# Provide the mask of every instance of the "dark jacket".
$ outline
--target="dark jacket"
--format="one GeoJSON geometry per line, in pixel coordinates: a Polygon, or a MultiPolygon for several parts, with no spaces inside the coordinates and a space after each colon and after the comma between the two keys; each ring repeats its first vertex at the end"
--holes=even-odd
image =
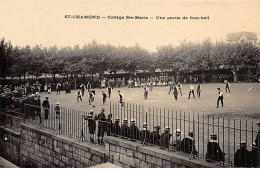
{"type": "Polygon", "coordinates": [[[219,144],[216,142],[208,142],[207,147],[206,160],[209,161],[220,161],[224,162],[224,155],[221,149],[220,148],[219,144]]]}
{"type": "Polygon", "coordinates": [[[195,148],[195,140],[194,142],[191,138],[187,138],[187,137],[183,139],[181,143],[181,148],[180,146],[181,151],[182,151],[189,154],[194,153],[192,154],[197,155],[197,152],[195,148]]]}
{"type": "Polygon", "coordinates": [[[161,147],[163,147],[168,148],[169,146],[169,142],[172,135],[171,133],[167,132],[163,132],[161,135],[160,139],[161,141],[161,147]]]}
{"type": "Polygon", "coordinates": [[[248,150],[244,148],[240,149],[238,149],[235,154],[235,157],[234,162],[235,166],[240,167],[249,167],[251,162],[250,161],[250,154],[248,150]]]}

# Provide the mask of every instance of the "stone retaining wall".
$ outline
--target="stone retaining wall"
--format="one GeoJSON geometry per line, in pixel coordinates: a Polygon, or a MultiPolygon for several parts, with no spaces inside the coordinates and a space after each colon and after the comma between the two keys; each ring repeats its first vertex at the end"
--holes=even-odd
{"type": "Polygon", "coordinates": [[[2,127],[0,127],[0,156],[1,156],[11,162],[16,165],[19,165],[20,163],[20,134],[19,132],[15,132],[11,129],[7,129],[2,127]]]}
{"type": "Polygon", "coordinates": [[[161,149],[155,146],[147,146],[140,143],[118,138],[119,137],[106,137],[106,154],[109,159],[111,163],[118,165],[122,167],[146,168],[179,168],[186,167],[190,168],[213,167],[224,167],[220,163],[214,162],[207,162],[203,159],[198,158],[190,159],[190,156],[179,152],[170,152],[166,149],[161,149]]]}

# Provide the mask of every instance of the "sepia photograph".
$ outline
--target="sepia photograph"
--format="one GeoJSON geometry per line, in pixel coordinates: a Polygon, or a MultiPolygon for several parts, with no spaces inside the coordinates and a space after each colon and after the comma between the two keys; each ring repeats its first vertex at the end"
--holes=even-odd
{"type": "Polygon", "coordinates": [[[0,0],[0,31],[0,168],[223,168],[260,168],[260,0],[254,0],[91,0],[0,0]]]}

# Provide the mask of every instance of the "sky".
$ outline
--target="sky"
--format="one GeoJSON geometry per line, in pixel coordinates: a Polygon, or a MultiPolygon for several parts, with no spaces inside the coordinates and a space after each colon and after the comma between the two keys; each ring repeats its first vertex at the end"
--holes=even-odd
{"type": "Polygon", "coordinates": [[[28,45],[40,45],[48,47],[56,45],[59,47],[79,45],[81,46],[95,40],[99,43],[109,44],[117,46],[133,46],[137,44],[152,52],[156,51],[157,47],[170,44],[177,46],[183,41],[200,42],[208,38],[214,41],[226,40],[227,33],[246,31],[256,32],[259,40],[260,36],[260,0],[217,0],[213,1],[207,0],[202,1],[194,0],[185,1],[169,0],[105,0],[0,0],[0,38],[4,37],[6,41],[11,41],[13,45],[23,46],[28,45]],[[108,19],[108,16],[127,16],[147,16],[149,20],[131,19],[108,19]],[[71,19],[65,18],[65,15],[77,15],[84,16],[93,15],[100,16],[100,19],[71,19]],[[183,16],[193,17],[209,16],[208,20],[200,20],[182,19],[183,16]],[[174,17],[176,16],[182,17],[178,20],[167,20],[167,17],[174,17]],[[156,19],[156,16],[166,17],[166,19],[156,19]]]}

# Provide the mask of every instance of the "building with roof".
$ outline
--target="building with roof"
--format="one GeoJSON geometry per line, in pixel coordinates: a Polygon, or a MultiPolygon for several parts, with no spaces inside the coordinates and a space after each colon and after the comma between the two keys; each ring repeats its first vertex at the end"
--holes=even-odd
{"type": "Polygon", "coordinates": [[[256,45],[258,38],[257,39],[257,34],[253,32],[249,32],[241,31],[243,32],[233,33],[228,33],[227,35],[227,39],[226,39],[228,43],[240,43],[249,42],[255,45],[256,45]]]}

